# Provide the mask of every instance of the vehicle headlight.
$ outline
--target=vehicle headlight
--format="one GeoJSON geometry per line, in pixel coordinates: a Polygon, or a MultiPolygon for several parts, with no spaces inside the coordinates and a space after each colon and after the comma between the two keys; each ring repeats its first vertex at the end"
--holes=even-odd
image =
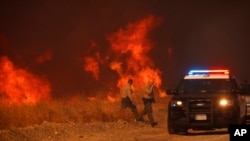
{"type": "Polygon", "coordinates": [[[232,105],[232,102],[230,100],[226,99],[222,98],[224,99],[220,99],[219,101],[219,105],[222,106],[228,106],[232,105]]]}
{"type": "Polygon", "coordinates": [[[171,102],[171,106],[174,107],[179,107],[183,106],[183,102],[180,100],[174,100],[171,102]]]}

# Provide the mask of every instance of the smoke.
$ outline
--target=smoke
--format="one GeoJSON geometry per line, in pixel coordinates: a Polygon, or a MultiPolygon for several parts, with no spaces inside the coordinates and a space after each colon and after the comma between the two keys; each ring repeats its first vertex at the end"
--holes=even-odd
{"type": "Polygon", "coordinates": [[[39,63],[44,63],[51,60],[53,55],[51,51],[45,51],[45,52],[41,54],[41,55],[36,58],[36,62],[39,63]]]}
{"type": "Polygon", "coordinates": [[[183,74],[188,69],[192,66],[218,66],[222,64],[226,67],[232,68],[241,73],[241,77],[246,79],[250,77],[248,74],[250,68],[246,67],[248,56],[248,51],[249,43],[248,39],[249,31],[248,4],[239,2],[226,2],[211,1],[206,3],[202,2],[187,2],[158,0],[156,1],[136,1],[128,0],[114,1],[112,0],[103,2],[94,0],[78,1],[58,1],[53,1],[7,2],[0,3],[0,53],[1,57],[6,56],[11,63],[17,68],[21,69],[37,77],[43,76],[49,83],[51,87],[50,93],[52,97],[62,97],[68,95],[72,95],[76,93],[88,96],[94,95],[96,91],[107,93],[112,89],[117,91],[120,86],[130,77],[135,78],[135,86],[141,87],[149,79],[154,78],[157,87],[168,86],[178,80],[183,74]]]}

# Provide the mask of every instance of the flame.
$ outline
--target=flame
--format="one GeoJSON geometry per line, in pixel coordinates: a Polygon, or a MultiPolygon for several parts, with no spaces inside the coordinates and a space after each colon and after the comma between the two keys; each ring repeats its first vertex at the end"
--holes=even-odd
{"type": "Polygon", "coordinates": [[[35,104],[43,100],[47,100],[51,99],[50,95],[50,91],[51,91],[49,83],[45,80],[26,71],[26,70],[15,67],[8,57],[5,56],[0,58],[0,100],[7,104],[11,105],[12,104],[35,104]]]}
{"type": "Polygon", "coordinates": [[[110,68],[115,71],[120,75],[118,76],[122,76],[122,65],[121,67],[122,63],[117,61],[113,61],[112,63],[111,61],[110,68]]]}
{"type": "Polygon", "coordinates": [[[120,100],[118,99],[117,99],[114,97],[110,95],[107,95],[107,100],[111,102],[115,102],[120,100]]]}
{"type": "Polygon", "coordinates": [[[52,56],[52,52],[51,51],[47,51],[45,52],[41,55],[36,58],[36,62],[41,63],[43,63],[47,61],[51,60],[52,56]]]}
{"type": "Polygon", "coordinates": [[[99,64],[97,60],[98,59],[93,58],[95,57],[86,56],[84,59],[85,61],[84,70],[88,72],[92,73],[93,76],[97,81],[99,77],[99,64]]]}
{"type": "MultiPolygon", "coordinates": [[[[92,73],[93,77],[98,80],[100,70],[99,69],[99,64],[106,65],[108,64],[109,68],[117,73],[119,77],[116,84],[117,87],[120,88],[126,83],[129,78],[134,79],[133,87],[139,92],[149,80],[153,80],[156,87],[159,91],[159,96],[165,96],[164,91],[161,91],[160,88],[162,83],[161,76],[161,72],[154,64],[153,60],[150,58],[149,53],[154,46],[152,42],[149,40],[148,35],[150,31],[161,23],[161,19],[156,17],[152,15],[148,15],[148,16],[133,23],[130,23],[124,28],[119,29],[118,31],[107,35],[106,37],[110,44],[110,50],[108,51],[109,55],[102,59],[100,53],[103,53],[97,51],[97,44],[93,41],[91,41],[89,52],[93,54],[84,57],[85,64],[84,67],[85,71],[92,73]]],[[[106,98],[109,102],[114,102],[119,100],[118,94],[116,93],[108,92],[106,98]]]]}
{"type": "Polygon", "coordinates": [[[116,55],[116,59],[110,63],[110,68],[115,71],[119,74],[120,78],[117,83],[117,87],[119,88],[127,82],[128,78],[133,78],[135,81],[134,85],[138,88],[142,88],[149,80],[153,80],[155,82],[155,86],[159,89],[162,83],[161,78],[161,71],[156,68],[152,60],[148,54],[151,49],[153,45],[147,37],[149,32],[156,26],[160,24],[161,20],[157,18],[150,14],[149,16],[134,23],[129,23],[125,29],[121,29],[113,34],[108,34],[107,38],[111,45],[111,49],[116,55]]]}
{"type": "Polygon", "coordinates": [[[116,102],[120,101],[120,97],[115,94],[111,92],[110,91],[107,95],[107,100],[110,102],[116,102]]]}
{"type": "Polygon", "coordinates": [[[100,73],[99,67],[99,63],[103,63],[102,59],[101,58],[100,53],[101,52],[97,51],[97,43],[92,40],[90,42],[90,47],[88,51],[87,52],[92,55],[89,55],[84,57],[84,70],[87,72],[91,73],[94,79],[97,80],[99,79],[99,71],[100,73]]]}

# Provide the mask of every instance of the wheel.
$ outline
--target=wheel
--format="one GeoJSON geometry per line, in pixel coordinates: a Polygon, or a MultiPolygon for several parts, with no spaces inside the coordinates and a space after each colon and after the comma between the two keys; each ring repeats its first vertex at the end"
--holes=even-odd
{"type": "Polygon", "coordinates": [[[186,128],[181,128],[183,129],[179,129],[179,134],[185,135],[188,134],[188,129],[186,128]]]}
{"type": "Polygon", "coordinates": [[[168,123],[168,133],[171,134],[175,134],[179,133],[178,129],[173,128],[171,125],[171,124],[168,123]]]}
{"type": "Polygon", "coordinates": [[[168,124],[167,122],[168,129],[168,133],[171,134],[177,134],[179,132],[178,129],[174,128],[171,122],[170,117],[170,112],[168,112],[168,117],[167,115],[168,119],[167,120],[168,124]]]}
{"type": "Polygon", "coordinates": [[[234,111],[232,119],[232,124],[238,124],[238,125],[242,123],[242,120],[240,116],[240,110],[238,107],[236,111],[235,109],[235,113],[234,111]]]}
{"type": "Polygon", "coordinates": [[[247,122],[247,117],[246,112],[247,114],[247,107],[245,110],[245,114],[243,118],[242,119],[242,124],[246,124],[247,122]]]}

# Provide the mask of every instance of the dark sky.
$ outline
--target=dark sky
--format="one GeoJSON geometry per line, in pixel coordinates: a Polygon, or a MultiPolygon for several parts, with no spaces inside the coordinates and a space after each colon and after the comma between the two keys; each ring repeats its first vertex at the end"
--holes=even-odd
{"type": "Polygon", "coordinates": [[[45,76],[51,83],[53,90],[53,95],[62,95],[74,92],[81,92],[90,93],[93,88],[96,90],[104,90],[107,85],[115,85],[117,75],[112,73],[108,68],[103,66],[100,75],[100,80],[97,82],[87,73],[83,71],[83,57],[92,53],[89,49],[92,41],[96,42],[98,51],[99,49],[104,55],[108,50],[110,45],[105,37],[106,34],[115,32],[129,23],[134,22],[150,14],[163,18],[162,24],[154,29],[150,34],[150,39],[155,45],[150,54],[156,65],[162,71],[163,87],[173,87],[184,73],[191,68],[229,68],[241,80],[250,79],[249,52],[250,54],[250,6],[249,2],[245,1],[214,0],[202,1],[155,0],[78,0],[74,1],[64,0],[21,0],[23,1],[4,0],[0,1],[0,55],[9,57],[15,65],[26,69],[35,74],[45,76]],[[51,60],[41,64],[34,62],[35,58],[48,50],[54,53],[51,60]],[[172,48],[173,54],[168,57],[167,50],[168,47],[172,48]]]}

